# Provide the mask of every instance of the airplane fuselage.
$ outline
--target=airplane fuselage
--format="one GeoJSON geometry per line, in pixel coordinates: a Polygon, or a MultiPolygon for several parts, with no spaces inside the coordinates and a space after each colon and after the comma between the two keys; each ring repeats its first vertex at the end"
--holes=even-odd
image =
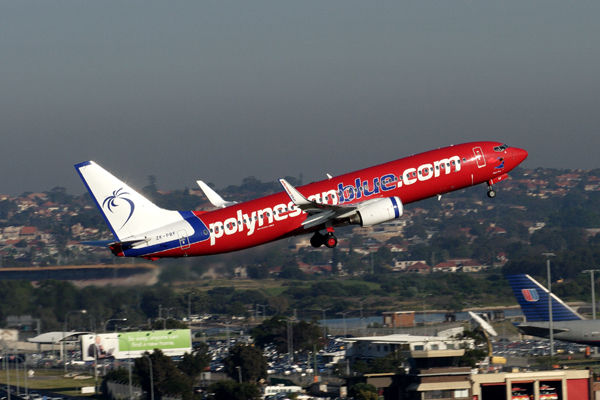
{"type": "MultiPolygon", "coordinates": [[[[437,149],[298,187],[298,191],[307,198],[323,204],[343,205],[354,205],[373,200],[395,196],[406,204],[483,183],[493,184],[505,178],[507,173],[521,163],[527,156],[527,151],[517,148],[507,147],[498,142],[487,142],[468,143],[437,149]]],[[[115,254],[121,256],[133,256],[155,259],[165,257],[181,257],[217,254],[240,250],[285,238],[324,229],[322,225],[306,229],[302,224],[307,215],[294,204],[287,193],[283,192],[208,212],[202,211],[181,212],[182,221],[172,225],[164,226],[147,233],[144,243],[113,248],[115,254]]],[[[339,226],[349,223],[344,220],[334,220],[331,226],[339,226]]]]}
{"type": "MultiPolygon", "coordinates": [[[[553,339],[558,340],[593,346],[600,346],[600,320],[575,320],[571,321],[557,321],[553,322],[553,339]]],[[[517,325],[520,332],[527,335],[545,338],[550,338],[550,322],[528,322],[517,325]]]]}

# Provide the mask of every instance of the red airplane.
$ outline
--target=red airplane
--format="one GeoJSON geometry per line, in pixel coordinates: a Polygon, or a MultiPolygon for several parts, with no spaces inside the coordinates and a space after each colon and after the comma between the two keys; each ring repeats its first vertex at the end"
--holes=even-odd
{"type": "Polygon", "coordinates": [[[283,192],[242,203],[225,201],[202,181],[197,181],[211,203],[219,209],[212,211],[170,211],[158,207],[92,161],[74,165],[113,233],[114,240],[90,242],[85,244],[108,246],[115,255],[122,257],[139,257],[152,260],[163,258],[210,255],[235,251],[302,234],[314,233],[310,241],[313,247],[326,246],[333,249],[337,244],[334,227],[353,224],[368,227],[398,218],[403,214],[403,205],[483,183],[487,183],[488,197],[493,198],[496,194],[492,185],[506,178],[508,173],[528,157],[527,151],[500,143],[487,141],[455,145],[426,152],[335,177],[295,188],[282,178],[283,192]]]}

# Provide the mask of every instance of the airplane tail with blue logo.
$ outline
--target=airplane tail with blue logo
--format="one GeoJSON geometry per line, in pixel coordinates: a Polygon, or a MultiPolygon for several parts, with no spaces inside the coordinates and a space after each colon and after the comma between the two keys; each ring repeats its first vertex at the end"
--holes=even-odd
{"type": "Polygon", "coordinates": [[[117,242],[123,243],[127,242],[131,243],[144,240],[146,234],[160,227],[181,221],[182,217],[180,212],[165,210],[157,206],[114,176],[92,161],[88,161],[75,165],[76,169],[110,228],[117,242]]]}
{"type": "MultiPolygon", "coordinates": [[[[530,276],[526,274],[520,274],[518,275],[508,275],[506,277],[521,308],[528,322],[543,321],[549,321],[549,303],[548,298],[549,294],[548,290],[530,276]]],[[[582,316],[566,304],[559,298],[552,293],[552,317],[553,321],[565,321],[580,320],[584,319],[582,316]]]]}

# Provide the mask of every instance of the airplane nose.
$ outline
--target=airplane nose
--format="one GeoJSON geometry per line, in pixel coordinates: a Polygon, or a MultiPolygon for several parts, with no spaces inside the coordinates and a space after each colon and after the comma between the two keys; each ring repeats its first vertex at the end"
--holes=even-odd
{"type": "Polygon", "coordinates": [[[513,159],[517,161],[517,164],[519,164],[525,160],[528,156],[528,152],[526,150],[518,148],[512,148],[512,153],[513,159]]]}

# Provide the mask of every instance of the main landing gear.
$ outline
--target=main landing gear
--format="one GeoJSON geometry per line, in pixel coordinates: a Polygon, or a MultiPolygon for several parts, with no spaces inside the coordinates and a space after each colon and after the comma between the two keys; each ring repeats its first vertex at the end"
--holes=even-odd
{"type": "Polygon", "coordinates": [[[311,237],[310,242],[313,247],[317,248],[323,245],[329,248],[333,248],[337,246],[338,241],[336,236],[334,234],[332,229],[330,232],[328,228],[328,232],[324,235],[319,232],[315,232],[315,234],[311,237]]]}

